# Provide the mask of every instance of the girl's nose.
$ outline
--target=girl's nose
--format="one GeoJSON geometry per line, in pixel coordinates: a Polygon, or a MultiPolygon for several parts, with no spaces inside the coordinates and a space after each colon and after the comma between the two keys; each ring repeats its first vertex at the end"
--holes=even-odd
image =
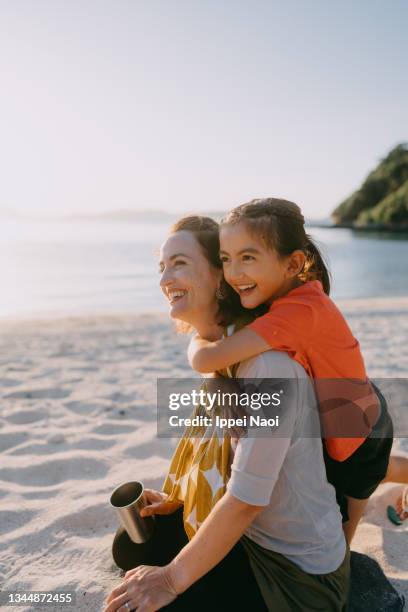
{"type": "Polygon", "coordinates": [[[241,275],[241,268],[239,262],[231,262],[228,267],[228,268],[229,269],[224,272],[226,277],[229,281],[234,282],[240,279],[241,275]]]}

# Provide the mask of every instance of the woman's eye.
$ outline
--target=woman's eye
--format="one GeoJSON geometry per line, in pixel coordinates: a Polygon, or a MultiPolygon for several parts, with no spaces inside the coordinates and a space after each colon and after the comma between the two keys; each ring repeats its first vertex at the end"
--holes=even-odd
{"type": "Polygon", "coordinates": [[[186,262],[182,260],[175,260],[174,264],[175,266],[180,265],[185,265],[186,262]]]}
{"type": "Polygon", "coordinates": [[[243,257],[243,261],[253,261],[255,258],[253,256],[249,255],[244,255],[243,257]]]}
{"type": "Polygon", "coordinates": [[[228,261],[228,257],[224,256],[220,256],[220,259],[223,264],[226,263],[228,263],[229,259],[228,261]]]}

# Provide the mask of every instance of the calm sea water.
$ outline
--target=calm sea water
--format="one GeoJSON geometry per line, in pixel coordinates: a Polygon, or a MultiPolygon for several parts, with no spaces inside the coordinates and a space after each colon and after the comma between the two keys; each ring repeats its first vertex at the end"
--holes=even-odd
{"type": "MultiPolygon", "coordinates": [[[[24,317],[72,314],[165,312],[167,307],[158,286],[158,249],[168,230],[168,224],[153,223],[133,224],[106,222],[26,222],[2,221],[0,225],[0,262],[1,284],[0,317],[24,317]]],[[[338,299],[349,298],[408,295],[408,236],[388,236],[354,233],[349,230],[309,228],[309,232],[317,239],[327,257],[333,277],[333,297],[338,299]]]]}

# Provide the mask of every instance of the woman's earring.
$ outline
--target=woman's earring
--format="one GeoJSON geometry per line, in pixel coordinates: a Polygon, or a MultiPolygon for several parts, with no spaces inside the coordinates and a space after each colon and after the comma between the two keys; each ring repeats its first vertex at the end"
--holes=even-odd
{"type": "Polygon", "coordinates": [[[217,299],[220,300],[226,299],[225,298],[225,294],[224,294],[222,289],[220,285],[219,285],[216,290],[215,294],[217,299]]]}

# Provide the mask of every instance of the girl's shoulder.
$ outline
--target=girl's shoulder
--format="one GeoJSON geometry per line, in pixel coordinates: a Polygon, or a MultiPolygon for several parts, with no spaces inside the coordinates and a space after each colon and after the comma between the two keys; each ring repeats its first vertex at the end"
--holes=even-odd
{"type": "Polygon", "coordinates": [[[339,309],[329,295],[324,292],[320,281],[309,281],[290,291],[285,295],[279,298],[272,303],[270,308],[270,312],[281,310],[281,313],[286,307],[290,312],[297,313],[308,312],[313,312],[317,313],[325,311],[331,311],[335,313],[341,314],[339,309]]]}

